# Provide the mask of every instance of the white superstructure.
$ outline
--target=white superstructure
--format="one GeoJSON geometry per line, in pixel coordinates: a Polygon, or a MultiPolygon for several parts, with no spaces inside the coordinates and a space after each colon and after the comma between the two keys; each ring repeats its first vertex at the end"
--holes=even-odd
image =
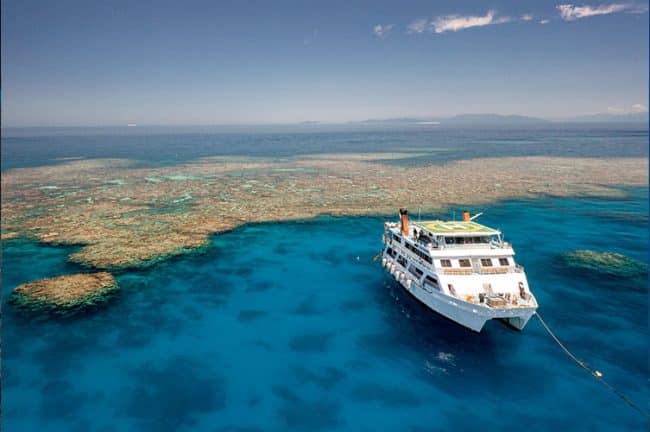
{"type": "Polygon", "coordinates": [[[384,248],[382,252],[382,264],[406,290],[431,309],[452,320],[479,333],[488,319],[500,318],[521,331],[537,309],[537,301],[530,291],[524,269],[515,262],[512,245],[503,241],[501,232],[477,223],[464,211],[462,221],[426,221],[409,223],[407,210],[400,210],[400,223],[385,222],[384,227],[384,248]]]}

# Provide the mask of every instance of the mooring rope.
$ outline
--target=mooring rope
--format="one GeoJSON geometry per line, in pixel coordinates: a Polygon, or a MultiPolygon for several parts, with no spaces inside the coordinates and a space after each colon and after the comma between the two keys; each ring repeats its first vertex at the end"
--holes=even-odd
{"type": "Polygon", "coordinates": [[[650,415],[636,404],[629,398],[610,384],[603,378],[603,374],[597,370],[592,369],[584,362],[580,360],[573,354],[567,348],[557,337],[551,330],[537,311],[535,314],[544,328],[548,333],[566,354],[569,358],[608,388],[631,407],[643,415],[646,419],[650,419],[650,415]]]}

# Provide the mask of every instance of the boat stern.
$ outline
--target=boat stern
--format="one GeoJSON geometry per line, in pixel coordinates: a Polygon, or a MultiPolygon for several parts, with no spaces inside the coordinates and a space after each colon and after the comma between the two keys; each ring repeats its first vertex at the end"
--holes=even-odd
{"type": "Polygon", "coordinates": [[[501,320],[511,327],[515,329],[520,331],[524,328],[531,317],[535,314],[535,309],[521,315],[511,317],[501,318],[501,320]]]}

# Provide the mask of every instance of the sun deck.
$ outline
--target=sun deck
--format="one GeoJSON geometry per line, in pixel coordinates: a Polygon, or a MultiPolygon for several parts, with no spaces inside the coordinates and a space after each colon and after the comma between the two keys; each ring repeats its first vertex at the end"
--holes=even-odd
{"type": "Polygon", "coordinates": [[[417,227],[426,230],[433,234],[447,237],[450,236],[474,236],[479,235],[488,236],[501,234],[500,231],[480,224],[472,221],[423,221],[419,222],[412,222],[417,227]]]}

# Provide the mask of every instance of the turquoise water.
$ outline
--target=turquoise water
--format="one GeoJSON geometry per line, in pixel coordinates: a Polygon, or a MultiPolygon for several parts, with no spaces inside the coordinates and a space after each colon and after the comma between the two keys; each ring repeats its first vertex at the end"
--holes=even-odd
{"type": "MultiPolygon", "coordinates": [[[[23,241],[3,242],[3,299],[3,425],[6,431],[167,431],[396,430],[561,430],[647,430],[645,419],[567,359],[534,318],[521,334],[498,322],[490,322],[481,334],[474,334],[426,310],[399,287],[372,258],[380,249],[381,218],[321,218],[310,221],[249,226],[213,238],[207,252],[165,261],[149,269],[118,274],[121,293],[96,311],[68,317],[39,317],[21,314],[5,303],[14,286],[32,279],[80,271],[65,258],[74,249],[50,247],[23,241]]],[[[525,267],[545,320],[577,355],[602,372],[607,380],[646,408],[648,398],[648,275],[626,278],[587,274],[564,267],[558,253],[579,249],[617,252],[647,262],[648,240],[648,191],[630,188],[627,199],[550,199],[509,201],[486,208],[482,222],[503,229],[525,267]]]]}

